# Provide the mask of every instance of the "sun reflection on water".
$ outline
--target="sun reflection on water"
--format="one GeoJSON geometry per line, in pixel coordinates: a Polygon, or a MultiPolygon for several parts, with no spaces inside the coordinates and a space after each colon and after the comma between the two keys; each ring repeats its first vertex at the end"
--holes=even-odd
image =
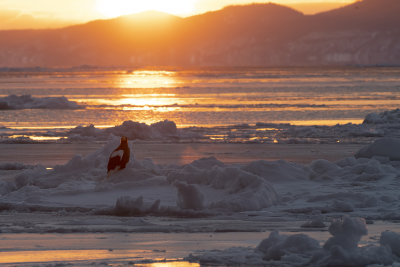
{"type": "MultiPolygon", "coordinates": [[[[103,99],[98,101],[112,106],[121,106],[123,111],[132,111],[155,110],[162,112],[168,112],[175,111],[179,108],[177,106],[182,103],[182,99],[176,97],[176,94],[168,92],[163,92],[155,93],[151,90],[148,92],[141,90],[137,93],[136,90],[129,94],[122,94],[113,99],[103,99]]],[[[171,88],[177,87],[184,82],[176,77],[176,72],[170,71],[140,70],[125,74],[120,74],[115,81],[116,86],[122,89],[150,89],[171,88]]],[[[104,107],[109,109],[114,107],[104,107]]]]}
{"type": "Polygon", "coordinates": [[[131,72],[133,73],[120,75],[117,79],[117,85],[121,88],[168,88],[175,87],[182,83],[176,76],[175,72],[169,71],[158,71],[142,70],[139,70],[131,72]]]}
{"type": "Polygon", "coordinates": [[[156,262],[152,263],[135,264],[135,266],[152,267],[193,267],[201,266],[197,263],[192,263],[184,261],[181,259],[170,259],[168,261],[164,258],[159,258],[151,254],[151,251],[147,250],[114,250],[94,249],[92,250],[62,250],[30,251],[4,251],[0,252],[0,263],[3,267],[4,264],[29,264],[30,267],[32,263],[53,263],[58,262],[62,265],[69,265],[70,263],[92,261],[95,265],[96,261],[103,260],[119,261],[119,262],[143,259],[144,254],[156,262]],[[165,260],[166,262],[160,262],[165,260]]]}

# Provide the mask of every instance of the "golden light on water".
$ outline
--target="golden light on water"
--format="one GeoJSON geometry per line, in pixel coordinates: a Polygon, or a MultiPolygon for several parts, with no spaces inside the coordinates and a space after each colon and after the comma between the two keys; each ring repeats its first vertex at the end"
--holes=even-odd
{"type": "Polygon", "coordinates": [[[138,70],[128,74],[121,74],[116,77],[113,83],[117,87],[123,89],[140,89],[140,93],[136,90],[131,94],[122,94],[117,97],[119,98],[109,99],[101,99],[97,101],[107,105],[118,106],[123,106],[123,110],[127,111],[134,110],[140,111],[141,110],[155,110],[162,112],[176,111],[179,107],[177,105],[182,104],[182,99],[177,97],[175,93],[161,92],[157,89],[153,94],[150,89],[170,88],[174,88],[184,83],[178,79],[175,72],[167,71],[138,70]]]}
{"type": "MultiPolygon", "coordinates": [[[[143,97],[139,96],[122,96],[123,98],[114,102],[119,105],[124,105],[141,106],[162,107],[171,105],[176,104],[176,99],[174,98],[165,97],[164,95],[159,94],[155,94],[150,97],[148,96],[143,97]]],[[[173,96],[175,95],[170,95],[173,96]]]]}
{"type": "MultiPolygon", "coordinates": [[[[58,250],[36,251],[22,251],[0,252],[0,264],[10,264],[33,263],[65,262],[88,261],[93,261],[105,259],[111,260],[115,259],[117,260],[126,259],[126,260],[139,258],[144,254],[151,253],[151,251],[141,250],[95,250],[58,250]]],[[[173,261],[171,262],[140,264],[136,266],[166,267],[171,267],[200,266],[199,264],[179,261],[173,261]]],[[[164,259],[153,258],[155,261],[164,259]]]]}
{"type": "Polygon", "coordinates": [[[201,265],[197,263],[183,262],[167,262],[165,263],[152,263],[147,265],[143,265],[143,266],[154,267],[197,267],[201,265]]]}
{"type": "Polygon", "coordinates": [[[174,72],[166,71],[146,71],[142,70],[140,71],[135,71],[130,74],[123,74],[119,76],[116,80],[116,85],[120,88],[147,88],[151,89],[158,88],[170,88],[174,87],[179,86],[182,82],[177,79],[174,72]]]}
{"type": "Polygon", "coordinates": [[[56,141],[61,139],[61,137],[44,136],[26,135],[12,135],[8,137],[11,138],[30,138],[31,140],[40,141],[56,141]]]}

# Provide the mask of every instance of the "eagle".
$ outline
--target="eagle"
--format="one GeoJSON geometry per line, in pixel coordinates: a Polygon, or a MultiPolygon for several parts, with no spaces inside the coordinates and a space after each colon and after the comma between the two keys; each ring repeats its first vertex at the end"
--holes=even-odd
{"type": "Polygon", "coordinates": [[[122,135],[120,142],[120,144],[110,155],[107,167],[107,173],[108,177],[112,172],[115,172],[124,169],[129,161],[130,157],[130,150],[128,145],[128,141],[127,137],[123,136],[122,135]]]}

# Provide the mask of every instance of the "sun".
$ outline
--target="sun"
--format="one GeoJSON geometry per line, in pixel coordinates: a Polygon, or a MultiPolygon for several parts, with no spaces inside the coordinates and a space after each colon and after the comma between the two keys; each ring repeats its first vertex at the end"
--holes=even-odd
{"type": "Polygon", "coordinates": [[[176,15],[184,16],[189,14],[194,11],[195,4],[197,0],[96,0],[96,8],[98,12],[109,18],[114,17],[136,13],[151,10],[163,12],[176,15]]]}

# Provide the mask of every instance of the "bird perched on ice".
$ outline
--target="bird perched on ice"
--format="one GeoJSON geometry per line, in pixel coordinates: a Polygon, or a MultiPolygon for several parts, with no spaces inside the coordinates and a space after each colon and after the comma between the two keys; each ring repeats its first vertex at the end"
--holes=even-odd
{"type": "Polygon", "coordinates": [[[120,145],[112,152],[109,158],[107,169],[107,175],[109,176],[114,172],[124,169],[129,161],[130,157],[130,150],[128,145],[128,141],[127,137],[123,136],[124,137],[121,137],[120,145]]]}

